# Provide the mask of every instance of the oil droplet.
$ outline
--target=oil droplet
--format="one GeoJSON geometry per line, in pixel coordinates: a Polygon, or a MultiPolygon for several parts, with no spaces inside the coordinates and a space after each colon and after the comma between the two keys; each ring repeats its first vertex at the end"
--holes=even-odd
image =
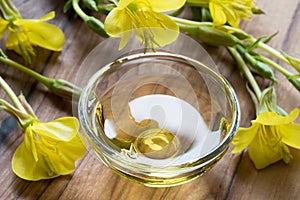
{"type": "Polygon", "coordinates": [[[138,152],[139,153],[144,155],[147,157],[155,159],[162,159],[169,158],[175,156],[178,152],[180,148],[180,143],[178,138],[171,132],[167,130],[158,128],[152,128],[154,129],[149,129],[141,133],[137,138],[134,143],[135,148],[138,152]]]}

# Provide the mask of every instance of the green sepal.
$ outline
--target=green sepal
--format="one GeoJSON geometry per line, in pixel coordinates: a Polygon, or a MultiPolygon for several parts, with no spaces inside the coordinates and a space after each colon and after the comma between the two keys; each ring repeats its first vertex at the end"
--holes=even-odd
{"type": "Polygon", "coordinates": [[[296,89],[300,92],[300,75],[294,75],[292,76],[291,76],[286,79],[290,80],[288,81],[293,84],[296,89]]]}
{"type": "Polygon", "coordinates": [[[265,14],[265,12],[264,11],[257,7],[252,7],[251,10],[253,14],[265,14]]]}
{"type": "Polygon", "coordinates": [[[65,13],[70,9],[72,8],[72,0],[67,0],[67,2],[65,4],[63,8],[63,12],[65,13]]]}
{"type": "MultiPolygon", "coordinates": [[[[12,116],[18,123],[22,131],[24,131],[27,127],[29,125],[33,123],[31,122],[38,120],[36,116],[33,114],[25,112],[23,112],[4,100],[0,98],[0,110],[2,110],[6,112],[12,116]]],[[[20,101],[26,110],[27,112],[27,108],[24,104],[24,101],[19,98],[21,97],[17,97],[21,100],[20,101]]]]}
{"type": "Polygon", "coordinates": [[[266,36],[262,36],[257,39],[256,40],[256,41],[247,47],[248,52],[251,52],[258,47],[260,42],[262,42],[266,44],[267,43],[274,37],[279,33],[277,32],[267,37],[266,36]]]}
{"type": "Polygon", "coordinates": [[[260,101],[260,104],[258,110],[258,114],[264,112],[271,112],[276,110],[277,104],[277,98],[275,90],[273,86],[270,86],[262,91],[261,97],[259,103],[260,101]]]}
{"type": "Polygon", "coordinates": [[[267,37],[263,37],[263,42],[266,43],[267,43],[273,39],[278,33],[278,31],[276,32],[271,35],[267,37]]]}
{"type": "Polygon", "coordinates": [[[281,54],[288,60],[289,64],[293,67],[300,73],[300,60],[291,56],[288,55],[282,51],[281,50],[281,54]]]}

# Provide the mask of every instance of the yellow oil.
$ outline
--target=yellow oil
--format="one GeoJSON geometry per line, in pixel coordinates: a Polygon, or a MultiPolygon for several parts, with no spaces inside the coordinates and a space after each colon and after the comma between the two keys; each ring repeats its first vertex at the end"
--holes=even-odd
{"type": "MultiPolygon", "coordinates": [[[[112,137],[108,137],[104,131],[104,135],[98,135],[105,141],[107,141],[110,146],[128,158],[135,159],[138,157],[144,157],[148,159],[154,159],[161,163],[165,159],[180,159],[185,154],[192,155],[188,153],[193,149],[193,143],[202,140],[200,133],[195,136],[201,138],[199,139],[194,138],[194,141],[184,138],[176,133],[165,129],[159,126],[160,122],[152,119],[144,119],[138,122],[133,116],[129,107],[130,106],[123,108],[123,117],[119,118],[118,123],[114,123],[115,135],[112,137]]],[[[162,187],[178,185],[192,180],[200,176],[211,168],[223,155],[223,152],[217,156],[215,160],[189,174],[183,176],[165,177],[163,173],[156,172],[154,177],[139,175],[141,176],[134,176],[116,168],[112,167],[117,173],[129,179],[143,184],[149,186],[162,187]]],[[[102,130],[105,130],[105,123],[108,121],[113,121],[114,117],[112,113],[111,104],[104,101],[98,103],[95,114],[99,126],[102,130]]],[[[213,128],[217,131],[221,132],[220,138],[216,139],[218,142],[223,137],[223,133],[228,125],[222,116],[217,116],[215,120],[217,125],[213,128]]],[[[176,175],[176,170],[183,170],[184,165],[181,165],[180,169],[172,168],[172,169],[176,175]]],[[[204,144],[202,148],[212,148],[204,144]]],[[[205,122],[201,125],[205,126],[205,122]]],[[[186,159],[190,159],[188,155],[186,159]]]]}
{"type": "MultiPolygon", "coordinates": [[[[109,138],[110,142],[120,149],[121,152],[125,152],[131,154],[138,154],[149,158],[156,159],[164,159],[176,156],[180,150],[180,141],[176,135],[170,131],[165,129],[159,128],[158,122],[152,119],[145,119],[140,122],[136,122],[132,116],[129,111],[128,118],[123,120],[125,122],[119,121],[118,124],[125,124],[126,128],[126,132],[121,128],[116,125],[114,127],[116,131],[116,135],[112,138],[109,138]],[[133,120],[132,123],[128,123],[128,119],[133,120]]],[[[104,130],[105,119],[104,114],[104,108],[102,104],[98,104],[96,111],[96,118],[99,125],[104,130]]]]}

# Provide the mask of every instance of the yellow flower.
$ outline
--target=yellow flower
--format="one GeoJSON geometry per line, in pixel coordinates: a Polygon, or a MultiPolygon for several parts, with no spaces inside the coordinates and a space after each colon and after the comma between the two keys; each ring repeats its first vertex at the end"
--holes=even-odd
{"type": "Polygon", "coordinates": [[[225,24],[227,21],[231,26],[235,27],[238,27],[241,18],[246,20],[252,17],[253,16],[252,9],[255,5],[254,6],[253,0],[210,0],[209,3],[209,9],[211,13],[213,20],[213,22],[215,26],[219,26],[225,24]]]}
{"type": "Polygon", "coordinates": [[[8,36],[6,42],[6,48],[14,51],[23,56],[26,61],[30,62],[30,55],[34,55],[33,46],[39,46],[43,48],[55,51],[60,51],[64,43],[64,35],[62,31],[57,27],[51,24],[43,22],[54,18],[55,14],[54,12],[51,12],[37,20],[29,19],[23,19],[20,17],[16,17],[9,21],[4,19],[0,18],[0,26],[1,24],[0,33],[0,40],[4,36],[6,31],[9,31],[8,36]]]}
{"type": "Polygon", "coordinates": [[[33,181],[51,178],[72,173],[75,168],[75,161],[80,158],[85,154],[85,147],[82,142],[78,130],[80,125],[76,117],[65,117],[64,118],[60,118],[47,123],[43,123],[37,120],[36,120],[26,127],[24,134],[24,140],[17,149],[12,160],[12,168],[15,174],[24,179],[33,181]]]}
{"type": "Polygon", "coordinates": [[[8,26],[9,22],[0,17],[0,37],[1,39],[4,35],[8,26]]]}
{"type": "Polygon", "coordinates": [[[258,115],[256,119],[252,121],[252,126],[249,128],[240,128],[237,134],[233,140],[234,148],[232,153],[236,153],[241,151],[248,146],[249,155],[254,164],[257,169],[262,169],[273,163],[283,159],[286,164],[292,159],[292,155],[290,154],[288,146],[295,148],[300,149],[300,124],[293,123],[294,120],[296,120],[299,114],[299,109],[295,109],[287,116],[281,116],[274,112],[264,112],[258,115]]]}
{"type": "Polygon", "coordinates": [[[129,40],[131,35],[132,29],[134,29],[134,33],[137,38],[146,48],[150,48],[155,49],[156,47],[160,47],[170,43],[177,39],[179,32],[179,28],[175,22],[165,15],[158,12],[164,12],[177,9],[183,6],[186,0],[163,0],[165,1],[157,0],[119,0],[117,7],[112,10],[108,15],[104,23],[104,28],[108,35],[112,37],[121,37],[121,41],[119,47],[120,50],[127,44],[129,40]]]}

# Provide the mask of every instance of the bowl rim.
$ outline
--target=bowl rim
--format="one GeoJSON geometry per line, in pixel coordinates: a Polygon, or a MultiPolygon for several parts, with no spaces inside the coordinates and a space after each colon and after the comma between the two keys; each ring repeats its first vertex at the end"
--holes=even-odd
{"type": "MultiPolygon", "coordinates": [[[[110,148],[97,137],[93,130],[89,125],[88,114],[82,110],[87,107],[89,93],[90,95],[91,90],[100,77],[113,67],[135,59],[151,57],[159,56],[172,57],[182,59],[195,64],[204,68],[214,75],[216,77],[218,77],[219,81],[223,83],[224,89],[230,98],[228,98],[231,106],[232,115],[230,123],[229,122],[227,133],[219,144],[213,148],[205,154],[197,159],[197,161],[189,163],[184,167],[192,167],[200,165],[209,162],[217,157],[225,151],[229,146],[238,129],[240,122],[240,118],[241,116],[239,103],[237,97],[233,88],[223,75],[199,61],[189,57],[182,55],[170,52],[160,51],[155,52],[137,53],[131,55],[127,55],[107,64],[102,67],[94,74],[89,78],[87,83],[84,87],[80,96],[77,108],[78,110],[78,115],[80,123],[84,130],[84,135],[88,142],[90,146],[96,146],[104,151],[98,152],[105,156],[110,155],[109,157],[115,161],[120,162],[129,167],[133,163],[135,168],[139,165],[141,165],[141,169],[144,169],[144,165],[140,163],[133,162],[129,163],[131,161],[125,160],[115,159],[113,155],[121,155],[121,153],[114,149],[110,148]],[[91,138],[99,144],[91,143],[91,138]]],[[[177,165],[168,165],[168,167],[173,167],[177,165]]],[[[153,166],[153,169],[160,167],[153,166]]]]}

